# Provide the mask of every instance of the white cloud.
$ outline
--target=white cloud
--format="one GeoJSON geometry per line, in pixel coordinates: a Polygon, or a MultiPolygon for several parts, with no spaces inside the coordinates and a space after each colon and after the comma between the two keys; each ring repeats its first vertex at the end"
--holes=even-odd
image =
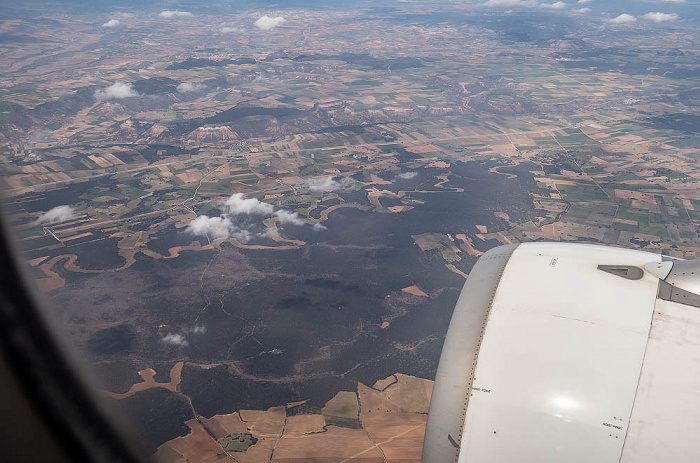
{"type": "Polygon", "coordinates": [[[299,217],[298,213],[285,210],[280,210],[274,213],[280,223],[285,224],[297,225],[298,226],[304,225],[305,222],[299,217]]]}
{"type": "Polygon", "coordinates": [[[246,243],[252,239],[255,236],[259,237],[267,235],[264,233],[256,234],[246,229],[240,228],[235,227],[231,232],[230,237],[242,243],[246,243]]]}
{"type": "Polygon", "coordinates": [[[203,215],[192,220],[186,229],[186,232],[198,236],[210,236],[216,239],[219,238],[229,238],[235,230],[232,221],[226,217],[211,217],[203,215]]]}
{"type": "Polygon", "coordinates": [[[608,20],[608,22],[614,23],[617,24],[628,24],[636,22],[637,20],[635,17],[629,14],[625,13],[623,13],[616,17],[608,20]]]}
{"type": "Polygon", "coordinates": [[[578,0],[578,3],[582,4],[591,2],[591,0],[578,0]]]}
{"type": "Polygon", "coordinates": [[[173,10],[164,10],[158,15],[165,18],[182,17],[187,17],[192,16],[192,13],[187,11],[173,10]]]}
{"type": "MultiPolygon", "coordinates": [[[[244,194],[237,193],[230,196],[224,204],[224,213],[218,217],[211,217],[204,215],[199,216],[191,221],[184,231],[193,235],[224,239],[233,238],[244,244],[255,237],[263,237],[268,236],[263,232],[259,233],[253,230],[254,225],[244,218],[238,219],[239,216],[248,215],[257,215],[270,217],[275,216],[281,224],[288,224],[300,226],[307,224],[297,213],[283,209],[275,210],[274,206],[254,198],[246,198],[244,194]]],[[[322,225],[318,226],[314,225],[314,230],[325,229],[322,225]]]]}
{"type": "Polygon", "coordinates": [[[406,172],[398,175],[399,178],[404,179],[411,179],[415,178],[418,174],[417,172],[406,172]]]}
{"type": "Polygon", "coordinates": [[[242,28],[232,25],[225,24],[224,26],[223,24],[220,30],[223,33],[227,33],[238,34],[243,32],[246,31],[242,28]]]}
{"type": "Polygon", "coordinates": [[[162,339],[161,337],[161,342],[172,345],[185,347],[191,344],[186,339],[185,335],[189,333],[197,335],[202,335],[206,334],[207,330],[206,325],[196,325],[190,329],[186,328],[182,330],[184,334],[168,332],[162,339]]]}
{"type": "Polygon", "coordinates": [[[590,8],[584,7],[585,8],[573,9],[572,12],[575,13],[582,14],[590,12],[591,10],[590,8]]]}
{"type": "Polygon", "coordinates": [[[560,1],[555,2],[550,4],[546,3],[541,3],[539,6],[543,8],[559,9],[563,9],[567,6],[565,2],[561,1],[560,1]]]}
{"type": "Polygon", "coordinates": [[[320,231],[327,230],[327,227],[319,223],[315,223],[317,224],[314,224],[312,228],[313,228],[314,231],[320,231]]]}
{"type": "Polygon", "coordinates": [[[312,179],[308,179],[307,182],[310,190],[318,192],[329,190],[333,190],[337,182],[333,178],[332,176],[328,176],[328,177],[312,179]]]}
{"type": "Polygon", "coordinates": [[[315,192],[330,191],[345,189],[351,188],[354,184],[354,182],[351,178],[343,177],[339,180],[335,180],[333,176],[329,176],[321,178],[310,179],[306,180],[310,190],[315,192]]]}
{"type": "Polygon", "coordinates": [[[169,333],[161,339],[161,342],[168,344],[180,346],[188,346],[189,342],[185,338],[184,336],[180,334],[169,333]]]}
{"type": "Polygon", "coordinates": [[[209,237],[216,239],[227,239],[232,238],[242,243],[246,243],[255,236],[261,236],[237,225],[233,223],[230,217],[225,216],[215,217],[210,217],[205,215],[201,215],[191,221],[189,225],[186,227],[185,232],[189,233],[196,236],[209,237]]]}
{"type": "Polygon", "coordinates": [[[512,7],[517,6],[532,7],[537,6],[537,2],[533,0],[489,0],[483,5],[490,7],[512,7]]]}
{"type": "Polygon", "coordinates": [[[139,96],[139,93],[134,89],[132,84],[120,82],[117,82],[103,89],[96,90],[94,95],[97,100],[104,101],[116,99],[120,99],[139,96]]]}
{"type": "Polygon", "coordinates": [[[669,22],[677,20],[679,18],[678,14],[674,13],[669,14],[665,13],[657,12],[649,12],[651,13],[643,14],[642,18],[653,21],[658,23],[665,22],[669,22]]]}
{"type": "Polygon", "coordinates": [[[662,0],[660,1],[671,3],[686,3],[686,0],[662,0]]]}
{"type": "Polygon", "coordinates": [[[110,19],[110,20],[101,25],[101,27],[106,27],[111,28],[119,26],[121,24],[119,20],[117,19],[110,19]]]}
{"type": "Polygon", "coordinates": [[[256,20],[254,24],[258,29],[265,30],[270,30],[287,21],[283,16],[272,17],[265,15],[256,20]]]}
{"type": "Polygon", "coordinates": [[[177,91],[182,93],[199,91],[205,89],[206,85],[197,82],[191,83],[193,82],[183,82],[176,87],[177,91]]]}
{"type": "Polygon", "coordinates": [[[239,214],[270,215],[274,212],[274,207],[267,203],[262,202],[255,198],[246,198],[244,194],[240,193],[236,193],[230,196],[225,204],[227,207],[229,212],[234,215],[239,214]]]}
{"type": "Polygon", "coordinates": [[[66,205],[62,205],[60,206],[56,206],[40,216],[34,223],[37,224],[54,223],[63,222],[77,217],[76,211],[70,206],[66,205]]]}

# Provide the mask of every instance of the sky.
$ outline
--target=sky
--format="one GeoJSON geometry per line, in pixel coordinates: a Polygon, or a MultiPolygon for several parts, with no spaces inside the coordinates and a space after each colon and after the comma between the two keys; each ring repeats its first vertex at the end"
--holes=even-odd
{"type": "MultiPolygon", "coordinates": [[[[260,10],[262,16],[272,8],[276,11],[295,8],[324,9],[403,8],[410,4],[435,6],[436,2],[422,0],[406,1],[382,0],[378,1],[358,0],[347,1],[343,0],[281,0],[270,2],[261,0],[229,1],[218,0],[210,1],[120,0],[65,0],[61,2],[47,2],[43,0],[23,0],[5,6],[30,9],[48,5],[52,8],[80,11],[89,3],[91,12],[103,11],[147,9],[157,11],[186,12],[196,12],[204,14],[229,13],[251,10],[260,10]]],[[[625,13],[637,16],[651,12],[674,13],[685,19],[700,19],[700,0],[595,0],[581,2],[577,0],[455,0],[440,2],[447,11],[452,4],[458,7],[473,6],[492,8],[488,3],[500,3],[503,8],[512,9],[526,8],[531,5],[542,10],[549,10],[590,8],[592,14],[604,14],[609,15],[625,13]],[[565,8],[556,8],[559,3],[565,4],[565,8]]]]}

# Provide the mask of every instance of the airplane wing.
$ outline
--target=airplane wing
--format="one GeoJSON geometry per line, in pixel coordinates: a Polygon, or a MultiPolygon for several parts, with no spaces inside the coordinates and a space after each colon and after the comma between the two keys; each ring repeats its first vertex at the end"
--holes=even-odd
{"type": "Polygon", "coordinates": [[[700,261],[675,260],[648,252],[584,244],[528,243],[494,248],[480,258],[466,282],[456,306],[444,344],[433,392],[423,450],[423,462],[510,462],[514,461],[561,462],[619,462],[700,461],[700,441],[694,436],[700,428],[700,268],[700,261]]]}

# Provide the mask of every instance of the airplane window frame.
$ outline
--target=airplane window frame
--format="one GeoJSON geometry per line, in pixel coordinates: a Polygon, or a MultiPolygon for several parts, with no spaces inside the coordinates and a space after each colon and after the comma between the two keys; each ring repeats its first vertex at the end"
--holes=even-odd
{"type": "MultiPolygon", "coordinates": [[[[0,382],[9,383],[15,379],[25,398],[2,396],[0,401],[15,401],[26,399],[41,423],[30,423],[30,427],[40,425],[57,447],[64,452],[67,461],[82,462],[96,461],[110,463],[127,463],[143,461],[134,440],[129,439],[125,427],[101,405],[95,396],[77,361],[51,324],[51,320],[41,311],[41,303],[17,254],[17,248],[6,219],[6,210],[0,210],[0,264],[3,270],[0,285],[0,355],[14,378],[0,378],[0,382]]],[[[44,461],[64,461],[58,456],[47,456],[44,461]]],[[[35,445],[42,445],[41,438],[35,445]]],[[[27,416],[17,418],[31,420],[27,416]]]]}

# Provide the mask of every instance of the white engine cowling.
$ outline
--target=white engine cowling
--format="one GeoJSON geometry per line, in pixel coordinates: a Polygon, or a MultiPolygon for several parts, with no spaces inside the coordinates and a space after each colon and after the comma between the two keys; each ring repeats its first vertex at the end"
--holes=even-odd
{"type": "Polygon", "coordinates": [[[480,257],[463,288],[446,337],[436,377],[423,450],[423,462],[641,462],[700,461],[700,442],[688,435],[700,429],[700,310],[699,261],[670,260],[659,254],[586,244],[529,243],[498,247],[480,257]]]}

